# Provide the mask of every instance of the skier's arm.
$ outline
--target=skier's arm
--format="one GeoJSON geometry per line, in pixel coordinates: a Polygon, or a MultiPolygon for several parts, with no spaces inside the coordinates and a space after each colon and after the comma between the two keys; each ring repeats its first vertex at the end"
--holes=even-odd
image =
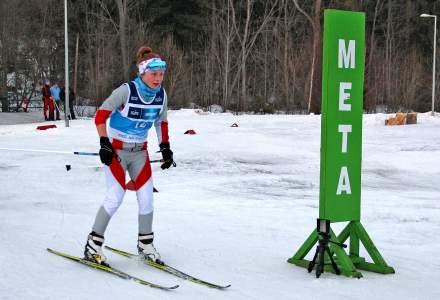
{"type": "Polygon", "coordinates": [[[128,95],[128,90],[127,86],[123,85],[113,91],[111,95],[106,99],[98,110],[95,117],[95,123],[100,139],[100,146],[99,155],[102,163],[108,166],[111,165],[116,155],[116,153],[108,137],[106,127],[106,122],[112,112],[124,105],[128,95]]]}
{"type": "Polygon", "coordinates": [[[103,124],[96,125],[97,131],[99,136],[102,137],[107,137],[106,123],[105,125],[105,123],[103,124]]]}
{"type": "Polygon", "coordinates": [[[105,100],[101,106],[97,111],[95,118],[95,123],[98,133],[99,137],[107,137],[106,122],[109,117],[113,111],[124,105],[126,100],[128,96],[128,89],[126,85],[121,85],[119,88],[115,89],[109,97],[105,100]]]}
{"type": "Polygon", "coordinates": [[[155,127],[157,135],[159,145],[162,156],[164,162],[161,166],[162,169],[168,169],[171,165],[175,164],[173,158],[173,153],[170,148],[169,138],[168,131],[167,108],[167,96],[164,90],[164,99],[163,108],[159,115],[158,119],[155,122],[155,127]]]}
{"type": "Polygon", "coordinates": [[[163,108],[159,115],[154,124],[155,126],[158,142],[159,145],[163,145],[167,144],[169,148],[169,144],[168,126],[167,113],[167,96],[165,90],[164,91],[164,101],[163,108]]]}

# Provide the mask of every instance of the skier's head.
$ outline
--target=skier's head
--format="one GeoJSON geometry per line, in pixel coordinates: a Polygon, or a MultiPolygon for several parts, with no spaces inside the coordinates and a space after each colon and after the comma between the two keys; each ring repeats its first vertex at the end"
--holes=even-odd
{"type": "Polygon", "coordinates": [[[136,64],[138,68],[140,78],[151,88],[154,89],[159,88],[163,80],[164,75],[166,68],[166,62],[162,60],[160,56],[152,51],[151,47],[141,46],[137,52],[136,59],[136,64]]]}

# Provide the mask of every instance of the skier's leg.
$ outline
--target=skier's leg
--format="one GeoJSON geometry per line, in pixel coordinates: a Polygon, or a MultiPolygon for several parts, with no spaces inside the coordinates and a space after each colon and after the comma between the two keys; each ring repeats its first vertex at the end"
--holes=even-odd
{"type": "Polygon", "coordinates": [[[54,101],[55,109],[55,118],[56,120],[60,120],[60,116],[59,103],[56,101],[54,101]]]}
{"type": "MultiPolygon", "coordinates": [[[[145,234],[153,232],[152,228],[153,216],[154,207],[153,206],[153,181],[151,175],[151,167],[150,170],[150,176],[148,180],[136,191],[139,209],[139,234],[145,234]]],[[[141,172],[149,172],[144,170],[141,172]]]]}
{"type": "Polygon", "coordinates": [[[48,109],[48,101],[46,97],[43,97],[43,111],[45,120],[48,120],[48,113],[47,115],[48,109]]]}
{"type": "Polygon", "coordinates": [[[147,151],[143,150],[144,151],[133,152],[132,155],[133,156],[128,167],[129,174],[133,181],[135,186],[139,210],[139,233],[147,234],[152,232],[153,209],[153,182],[151,174],[151,166],[149,160],[147,151]]]}
{"type": "Polygon", "coordinates": [[[153,207],[153,184],[151,168],[147,151],[141,151],[136,153],[136,157],[131,162],[128,168],[130,175],[133,180],[135,185],[139,209],[139,225],[138,252],[146,258],[156,262],[161,263],[161,259],[160,255],[155,248],[153,244],[154,234],[152,229],[153,215],[154,208],[153,207]]]}
{"type": "Polygon", "coordinates": [[[84,253],[86,258],[97,263],[104,264],[106,259],[101,248],[104,241],[104,234],[110,220],[121,204],[125,193],[125,172],[127,163],[124,154],[119,151],[118,155],[121,159],[120,163],[115,157],[110,166],[104,166],[104,170],[106,178],[106,182],[107,186],[105,198],[103,204],[98,211],[91,233],[89,234],[84,253]]]}
{"type": "Polygon", "coordinates": [[[104,206],[101,206],[98,211],[96,216],[94,224],[92,228],[92,231],[99,234],[103,236],[110,220],[111,218],[110,214],[105,210],[104,206]]]}
{"type": "Polygon", "coordinates": [[[54,106],[53,99],[51,96],[49,99],[48,97],[49,111],[49,120],[53,121],[54,119],[54,106]]]}
{"type": "MultiPolygon", "coordinates": [[[[108,215],[112,217],[117,210],[121,204],[126,190],[125,183],[125,173],[126,167],[123,159],[121,159],[121,163],[115,158],[110,166],[103,166],[106,178],[106,193],[103,204],[103,207],[108,215]]],[[[119,157],[123,157],[119,151],[118,153],[119,157]]]]}
{"type": "Polygon", "coordinates": [[[111,166],[103,166],[106,179],[106,193],[103,204],[98,211],[93,228],[93,231],[103,235],[111,218],[117,210],[121,204],[125,193],[125,174],[127,167],[127,161],[123,151],[118,151],[118,156],[121,160],[120,162],[114,157],[111,166]]]}
{"type": "Polygon", "coordinates": [[[153,232],[152,228],[153,218],[153,211],[150,211],[152,212],[143,215],[141,214],[138,215],[139,233],[140,234],[145,234],[153,232]]]}

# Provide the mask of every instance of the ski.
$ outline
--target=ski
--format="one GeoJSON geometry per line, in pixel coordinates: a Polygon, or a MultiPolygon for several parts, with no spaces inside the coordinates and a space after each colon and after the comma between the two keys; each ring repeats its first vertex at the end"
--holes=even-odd
{"type": "MultiPolygon", "coordinates": [[[[232,285],[220,285],[208,282],[197,278],[187,274],[177,269],[166,264],[159,264],[149,260],[142,260],[147,265],[163,271],[178,277],[182,279],[186,280],[206,286],[211,288],[222,289],[226,289],[232,285]]],[[[107,246],[105,248],[113,252],[126,257],[131,258],[135,258],[139,256],[137,255],[107,246]]]]}
{"type": "Polygon", "coordinates": [[[159,289],[164,290],[171,290],[175,289],[179,287],[179,285],[172,286],[170,287],[164,286],[150,282],[128,274],[122,271],[112,267],[99,264],[90,261],[82,258],[64,253],[48,248],[47,247],[47,251],[54,254],[65,258],[79,263],[95,269],[98,269],[127,280],[131,280],[140,284],[159,289]]]}

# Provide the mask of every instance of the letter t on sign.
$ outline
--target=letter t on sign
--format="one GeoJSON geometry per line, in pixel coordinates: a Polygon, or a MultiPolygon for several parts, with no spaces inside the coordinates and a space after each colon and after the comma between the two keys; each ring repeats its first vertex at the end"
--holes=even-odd
{"type": "Polygon", "coordinates": [[[348,133],[352,132],[352,125],[339,125],[338,127],[338,131],[342,133],[342,153],[347,153],[347,147],[348,137],[348,133]]]}

